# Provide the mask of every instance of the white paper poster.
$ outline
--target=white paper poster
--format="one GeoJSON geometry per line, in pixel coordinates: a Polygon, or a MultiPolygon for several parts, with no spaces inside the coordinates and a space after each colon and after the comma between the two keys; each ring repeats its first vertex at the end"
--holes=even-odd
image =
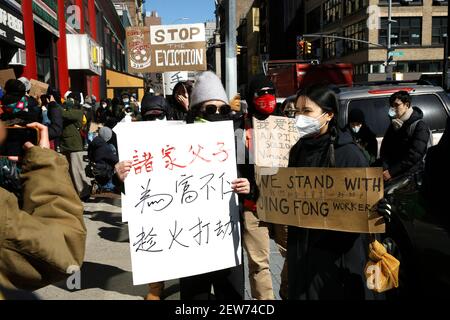
{"type": "Polygon", "coordinates": [[[239,212],[237,196],[231,191],[231,183],[237,176],[234,135],[232,121],[171,126],[144,126],[138,123],[133,123],[116,127],[120,160],[132,159],[133,167],[125,183],[125,195],[122,199],[122,211],[128,218],[133,277],[133,284],[137,285],[195,275],[236,266],[241,263],[241,241],[239,221],[239,212]]]}

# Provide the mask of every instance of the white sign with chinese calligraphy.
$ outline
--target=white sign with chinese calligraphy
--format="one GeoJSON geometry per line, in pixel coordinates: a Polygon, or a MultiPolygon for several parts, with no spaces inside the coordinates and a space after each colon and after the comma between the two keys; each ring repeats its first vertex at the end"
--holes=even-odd
{"type": "Polygon", "coordinates": [[[257,166],[268,167],[288,167],[289,155],[291,149],[299,139],[299,133],[295,126],[295,119],[277,116],[271,116],[264,120],[253,119],[254,154],[254,161],[257,166]]]}
{"type": "Polygon", "coordinates": [[[172,95],[175,85],[179,82],[188,80],[188,72],[186,71],[180,71],[176,72],[165,72],[164,74],[164,78],[165,94],[168,95],[172,95]]]}
{"type": "Polygon", "coordinates": [[[128,124],[114,128],[117,134],[119,157],[122,160],[132,159],[133,163],[131,171],[125,182],[125,195],[122,200],[122,210],[128,217],[130,244],[134,285],[138,285],[201,274],[236,266],[241,264],[241,249],[238,202],[237,197],[231,190],[231,183],[237,176],[233,123],[229,121],[212,123],[171,126],[147,126],[128,124]]]}

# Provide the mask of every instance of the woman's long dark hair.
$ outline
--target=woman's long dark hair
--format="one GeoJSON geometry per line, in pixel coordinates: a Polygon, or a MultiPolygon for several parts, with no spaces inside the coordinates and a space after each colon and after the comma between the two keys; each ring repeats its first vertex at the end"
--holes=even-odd
{"type": "Polygon", "coordinates": [[[301,96],[307,97],[321,108],[323,112],[332,112],[334,115],[328,125],[328,132],[330,136],[330,144],[327,157],[329,166],[334,167],[335,165],[335,146],[338,139],[338,118],[339,102],[335,92],[325,85],[317,84],[305,88],[301,90],[297,93],[296,103],[301,96]]]}

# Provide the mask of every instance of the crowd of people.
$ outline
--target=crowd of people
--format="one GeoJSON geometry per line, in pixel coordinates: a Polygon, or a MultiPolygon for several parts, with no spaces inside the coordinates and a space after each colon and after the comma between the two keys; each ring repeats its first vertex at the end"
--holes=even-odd
{"type": "MultiPolygon", "coordinates": [[[[403,91],[395,92],[389,99],[391,123],[378,152],[377,137],[366,124],[363,109],[353,109],[348,116],[348,126],[338,126],[339,104],[336,93],[327,85],[312,85],[299,91],[295,99],[287,100],[281,106],[277,104],[275,86],[265,75],[258,75],[248,84],[246,92],[230,101],[219,78],[208,70],[194,80],[177,83],[170,98],[148,92],[139,102],[135,94],[124,93],[119,97],[97,101],[96,97],[69,90],[63,95],[55,88],[49,88],[47,93],[39,97],[30,97],[30,82],[27,78],[11,79],[6,82],[0,101],[0,146],[6,141],[6,127],[21,126],[36,128],[40,133],[38,146],[26,144],[23,159],[1,157],[0,186],[0,286],[6,289],[33,290],[67,277],[69,267],[82,265],[87,230],[84,225],[82,200],[86,201],[93,192],[120,192],[131,168],[131,161],[119,161],[114,127],[120,122],[177,120],[189,123],[221,121],[231,121],[245,133],[246,164],[237,164],[240,179],[233,181],[232,187],[241,200],[243,246],[248,258],[250,290],[253,299],[273,300],[274,293],[269,263],[271,238],[275,240],[285,261],[281,274],[280,296],[284,299],[380,299],[384,297],[368,289],[364,273],[370,240],[369,235],[325,230],[317,230],[266,223],[259,219],[256,204],[259,194],[255,178],[255,166],[248,161],[254,148],[252,118],[263,120],[272,115],[294,118],[301,139],[290,150],[289,167],[383,167],[383,177],[386,183],[418,172],[423,173],[427,187],[449,172],[441,155],[449,156],[449,125],[439,145],[430,150],[430,162],[424,167],[431,134],[419,106],[412,106],[410,94],[403,91]],[[96,190],[92,189],[91,179],[95,180],[96,190]]],[[[244,300],[244,270],[241,266],[180,279],[181,299],[212,299],[211,286],[217,300],[244,300]]],[[[159,300],[164,289],[164,282],[149,284],[148,300],[159,300]]],[[[388,219],[391,213],[390,206],[379,206],[379,213],[388,219]]],[[[434,198],[434,208],[440,208],[435,193],[426,192],[423,197],[434,198]]]]}

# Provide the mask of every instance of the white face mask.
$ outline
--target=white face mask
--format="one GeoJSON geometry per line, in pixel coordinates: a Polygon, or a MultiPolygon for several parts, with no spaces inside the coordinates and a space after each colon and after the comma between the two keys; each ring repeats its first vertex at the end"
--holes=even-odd
{"type": "Polygon", "coordinates": [[[388,113],[391,118],[395,118],[396,117],[396,113],[395,108],[392,107],[390,108],[388,113]]]}
{"type": "Polygon", "coordinates": [[[360,130],[362,126],[356,126],[351,128],[353,132],[357,134],[360,130]]]}
{"type": "Polygon", "coordinates": [[[156,118],[155,121],[167,121],[166,117],[162,118],[164,119],[160,119],[156,118]]]}
{"type": "Polygon", "coordinates": [[[318,134],[324,125],[325,127],[326,121],[325,123],[321,125],[319,121],[319,119],[323,117],[326,113],[323,113],[320,117],[316,118],[311,117],[302,115],[297,116],[296,118],[296,122],[295,126],[296,126],[300,134],[300,138],[305,137],[313,135],[318,134]]]}
{"type": "Polygon", "coordinates": [[[123,101],[125,104],[129,103],[130,100],[128,99],[123,99],[123,101]]]}

